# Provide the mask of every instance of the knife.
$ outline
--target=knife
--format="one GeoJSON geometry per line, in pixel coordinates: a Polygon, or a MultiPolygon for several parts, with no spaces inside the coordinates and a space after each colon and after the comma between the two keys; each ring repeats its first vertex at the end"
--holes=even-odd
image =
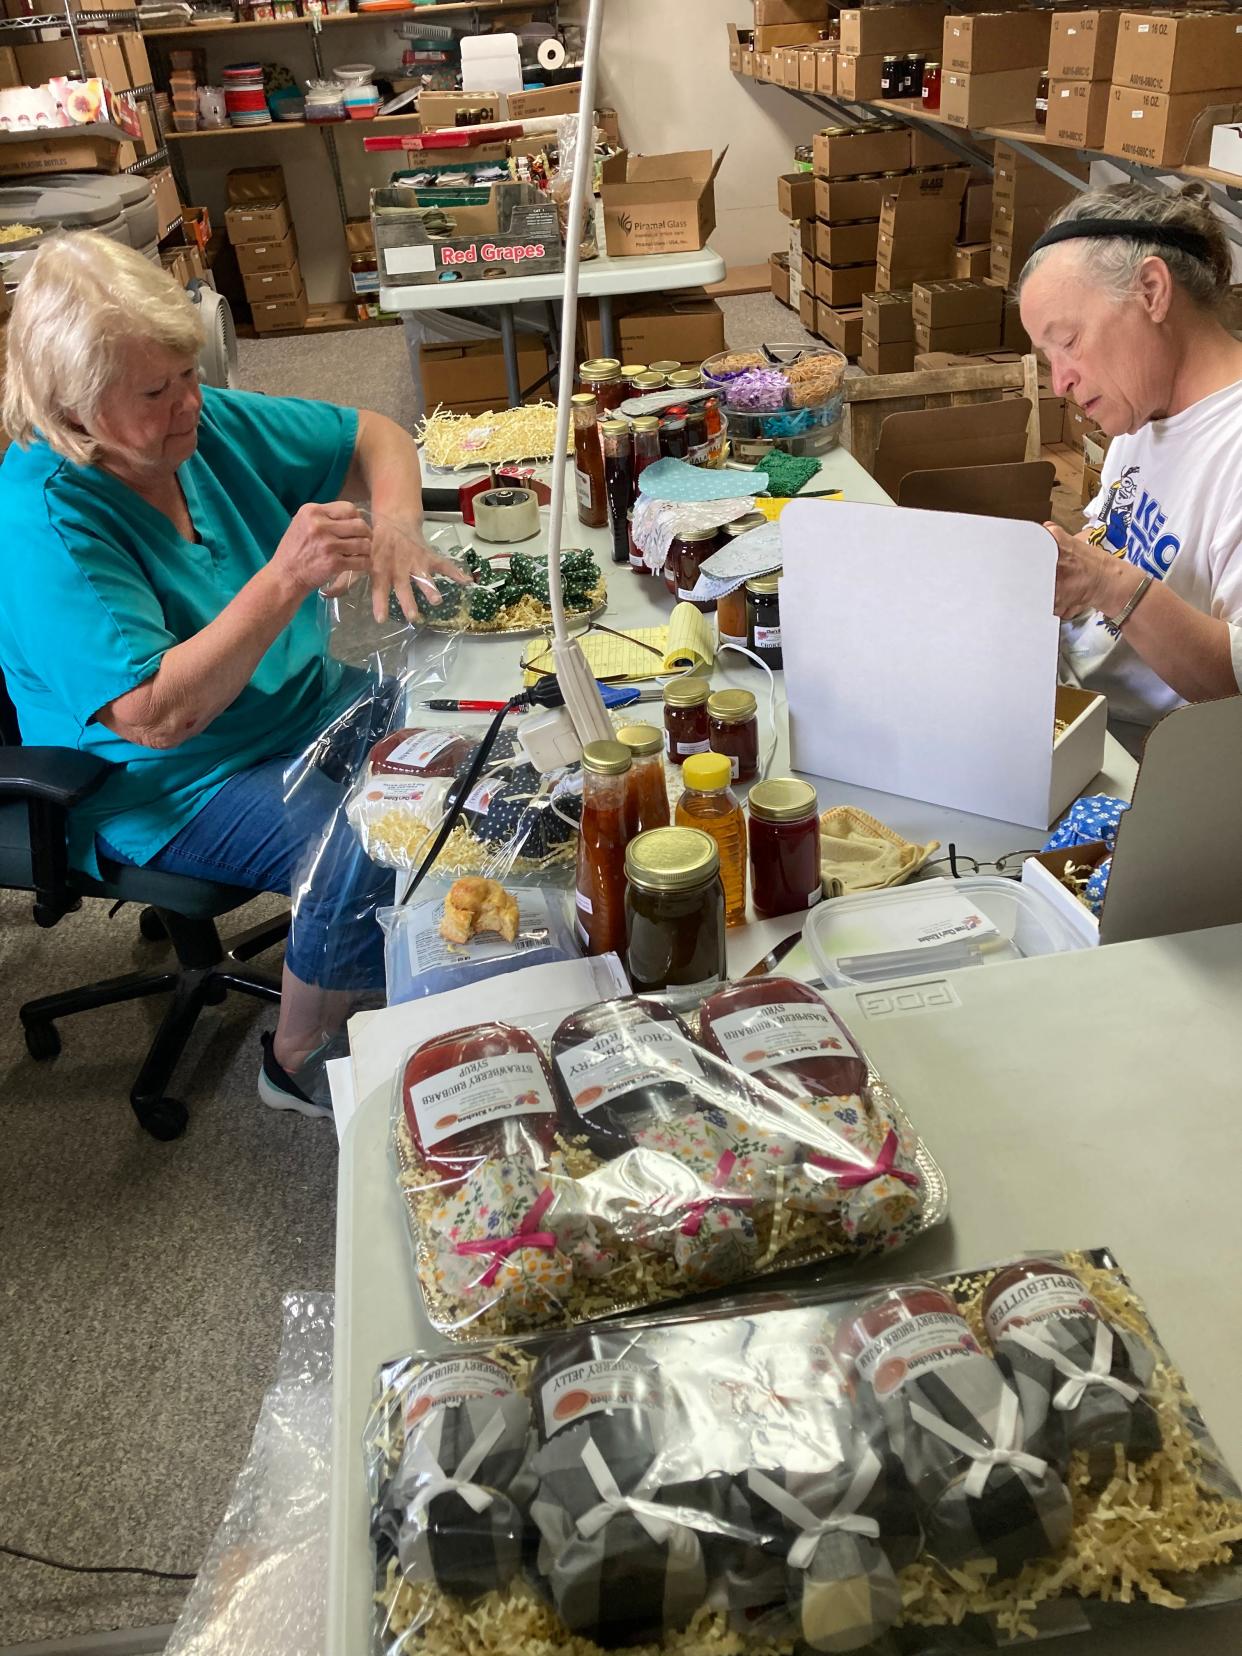
{"type": "Polygon", "coordinates": [[[793,950],[802,939],[803,933],[801,927],[779,942],[743,975],[744,979],[758,978],[768,974],[793,950]]]}

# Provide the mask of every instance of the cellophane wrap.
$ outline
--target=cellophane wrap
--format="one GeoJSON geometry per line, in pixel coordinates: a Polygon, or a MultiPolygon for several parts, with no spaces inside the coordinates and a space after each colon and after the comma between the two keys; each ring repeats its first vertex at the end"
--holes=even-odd
{"type": "Polygon", "coordinates": [[[766,979],[758,995],[753,985],[724,986],[688,1021],[657,1004],[632,997],[591,1006],[553,1008],[513,1025],[493,1021],[447,1032],[413,1049],[394,1077],[393,1150],[420,1286],[432,1324],[462,1340],[579,1322],[724,1286],[794,1265],[893,1250],[944,1216],[948,1202],[943,1177],[895,1100],[818,993],[790,979],[766,979]]]}
{"type": "Polygon", "coordinates": [[[276,1376],[262,1401],[250,1450],[225,1512],[165,1649],[173,1656],[319,1656],[326,1642],[334,1301],[332,1294],[294,1293],[282,1300],[283,1332],[276,1376]]]}
{"type": "Polygon", "coordinates": [[[380,908],[377,917],[385,935],[385,965],[388,1005],[394,1005],[452,989],[474,985],[515,970],[576,957],[563,898],[534,886],[520,888],[513,895],[518,908],[517,933],[511,941],[495,932],[477,934],[464,945],[444,939],[441,928],[445,900],[452,883],[445,877],[428,877],[408,904],[380,908]]]}
{"type": "MultiPolygon", "coordinates": [[[[397,1358],[379,1372],[364,1447],[375,1550],[374,1648],[378,1656],[506,1656],[518,1650],[786,1656],[867,1650],[931,1656],[1140,1621],[1153,1602],[1166,1610],[1242,1599],[1233,1545],[1242,1535],[1242,1498],[1133,1289],[1108,1253],[1047,1255],[1078,1274],[1107,1318],[1146,1350],[1150,1377],[1139,1398],[1159,1422],[1159,1442],[1140,1469],[1120,1450],[1109,1482],[1096,1481],[1080,1450],[1055,1463],[1024,1451],[1025,1412],[987,1341],[982,1298],[1003,1264],[871,1291],[805,1287],[445,1353],[397,1358]],[[1011,1478],[1064,1504],[1064,1525],[1032,1524],[1026,1499],[987,1497],[1011,1478]],[[942,1295],[967,1333],[954,1347],[918,1325],[919,1297],[942,1295]],[[964,1548],[954,1525],[945,1557],[945,1497],[987,1519],[964,1548]],[[887,1341],[877,1367],[869,1341],[899,1326],[913,1332],[899,1373],[887,1341]],[[950,1422],[956,1446],[918,1419],[929,1404],[935,1419],[950,1422]],[[938,1401],[928,1377],[954,1379],[938,1401]]],[[[1196,1631],[1187,1631],[1169,1647],[1194,1649],[1196,1631]]]]}

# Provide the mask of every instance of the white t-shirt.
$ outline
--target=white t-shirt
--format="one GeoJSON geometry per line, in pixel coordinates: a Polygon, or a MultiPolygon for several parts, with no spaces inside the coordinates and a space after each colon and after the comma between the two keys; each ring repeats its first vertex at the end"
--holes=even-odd
{"type": "MultiPolygon", "coordinates": [[[[1241,379],[1170,418],[1153,422],[1111,441],[1102,470],[1102,489],[1084,513],[1089,529],[1105,523],[1104,547],[1125,557],[1140,572],[1150,574],[1200,612],[1229,622],[1235,677],[1242,688],[1242,388],[1241,379]]],[[[1114,637],[1097,611],[1085,619],[1065,622],[1061,631],[1061,670],[1068,682],[1107,695],[1110,717],[1148,726],[1183,701],[1122,638],[1114,637]]]]}

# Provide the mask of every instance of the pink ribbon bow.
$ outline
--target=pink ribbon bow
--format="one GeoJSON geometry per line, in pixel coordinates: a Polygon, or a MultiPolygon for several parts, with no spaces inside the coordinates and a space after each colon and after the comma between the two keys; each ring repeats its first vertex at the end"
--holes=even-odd
{"type": "Polygon", "coordinates": [[[555,1233],[538,1231],[534,1229],[553,1200],[553,1190],[547,1186],[519,1225],[516,1233],[510,1236],[455,1243],[455,1251],[460,1254],[492,1254],[496,1257],[480,1279],[481,1286],[489,1287],[493,1285],[504,1260],[519,1250],[535,1248],[551,1251],[558,1245],[555,1233]]]}
{"type": "MultiPolygon", "coordinates": [[[[739,1194],[720,1198],[709,1198],[696,1201],[689,1206],[688,1215],[681,1227],[681,1234],[691,1237],[696,1236],[701,1228],[703,1216],[713,1200],[719,1200],[729,1205],[746,1205],[753,1202],[752,1196],[739,1194]]],[[[727,1149],[719,1159],[711,1183],[718,1190],[727,1182],[737,1161],[735,1153],[727,1149]]]]}
{"type": "Polygon", "coordinates": [[[842,1190],[857,1188],[883,1176],[889,1176],[902,1182],[911,1188],[918,1189],[919,1180],[916,1174],[898,1168],[894,1165],[900,1142],[895,1131],[890,1128],[874,1166],[868,1166],[819,1154],[808,1157],[808,1162],[833,1174],[842,1190]]]}

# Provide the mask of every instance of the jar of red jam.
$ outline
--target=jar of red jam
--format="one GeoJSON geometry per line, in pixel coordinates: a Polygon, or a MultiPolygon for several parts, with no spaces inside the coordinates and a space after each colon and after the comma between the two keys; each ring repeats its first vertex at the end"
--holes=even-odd
{"type": "Polygon", "coordinates": [[[822,898],[820,827],[817,796],[813,785],[794,778],[778,778],[754,785],[748,798],[751,889],[755,913],[762,918],[802,912],[816,905],[822,898]]]}
{"type": "Polygon", "coordinates": [[[792,979],[771,977],[730,984],[711,996],[702,1009],[701,1036],[703,1044],[739,1074],[751,1076],[762,1085],[784,1097],[845,1097],[863,1092],[868,1066],[849,1035],[820,996],[808,986],[792,979]]]}
{"type": "Polygon", "coordinates": [[[1064,1267],[1044,1259],[1022,1260],[997,1273],[985,1291],[983,1301],[984,1318],[988,1336],[994,1343],[1009,1331],[1051,1318],[1086,1315],[1098,1319],[1101,1314],[1080,1279],[1064,1267]]]}
{"type": "Polygon", "coordinates": [[[701,566],[720,547],[720,534],[717,528],[686,530],[672,540],[669,557],[674,577],[674,596],[680,601],[690,602],[702,613],[715,613],[717,600],[692,598],[691,594],[697,583],[701,566]]]}
{"type": "Polygon", "coordinates": [[[745,784],[755,780],[759,767],[759,740],[756,697],[748,690],[725,690],[713,693],[708,699],[708,738],[711,751],[726,755],[731,761],[733,781],[745,784]]]}
{"type": "MultiPolygon", "coordinates": [[[[578,1426],[593,1441],[607,1465],[628,1489],[631,1476],[625,1469],[653,1465],[667,1430],[658,1361],[644,1349],[649,1334],[591,1328],[567,1333],[549,1344],[533,1371],[530,1388],[539,1440],[543,1444],[565,1426],[578,1426]]],[[[621,1621],[625,1613],[620,1606],[609,1611],[610,1623],[621,1621]]]]}
{"type": "Polygon", "coordinates": [[[452,1031],[425,1043],[407,1061],[401,1082],[404,1117],[418,1153],[427,1166],[447,1178],[466,1176],[482,1159],[523,1158],[542,1167],[554,1142],[557,1116],[551,1078],[536,1039],[525,1031],[497,1021],[452,1031]]]}
{"type": "Polygon", "coordinates": [[[634,1145],[631,1128],[689,1113],[699,1107],[692,1087],[704,1074],[688,1030],[674,1012],[656,1002],[622,999],[601,1003],[564,1019],[552,1037],[553,1076],[563,1136],[571,1142],[582,1137],[596,1154],[609,1159],[634,1145]]]}
{"type": "Polygon", "coordinates": [[[370,761],[373,775],[409,775],[421,777],[452,777],[475,748],[475,743],[452,730],[409,728],[391,734],[381,739],[371,750],[370,761]]]}
{"type": "Polygon", "coordinates": [[[924,1374],[930,1369],[969,1357],[986,1357],[951,1296],[931,1284],[915,1283],[891,1287],[864,1302],[838,1328],[833,1348],[853,1385],[865,1384],[879,1401],[900,1391],[911,1374],[924,1374]]]}
{"type": "Polygon", "coordinates": [[[668,681],[663,692],[666,757],[674,764],[681,765],[689,755],[709,751],[709,728],[708,705],[711,687],[706,679],[696,675],[685,675],[668,681]]]}

